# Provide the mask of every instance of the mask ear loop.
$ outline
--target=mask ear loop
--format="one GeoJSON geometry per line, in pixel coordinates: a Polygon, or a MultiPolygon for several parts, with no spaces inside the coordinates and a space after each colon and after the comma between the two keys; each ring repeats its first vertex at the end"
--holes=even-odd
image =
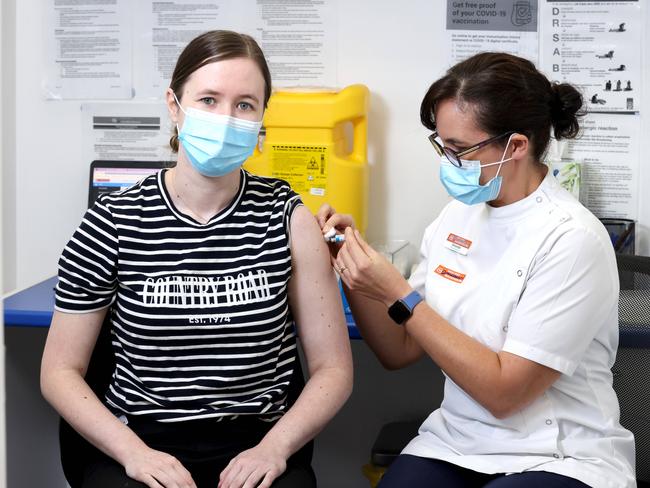
{"type": "MultiPolygon", "coordinates": [[[[174,91],[172,89],[172,93],[175,100],[178,106],[182,112],[186,115],[187,115],[185,111],[179,101],[174,91]]],[[[176,126],[177,134],[180,134],[180,129],[177,121],[176,126]]]]}
{"type": "Polygon", "coordinates": [[[186,113],[179,101],[177,97],[177,96],[173,90],[172,92],[173,96],[178,106],[183,113],[186,114],[186,113]]]}
{"type": "Polygon", "coordinates": [[[478,167],[482,168],[497,165],[499,165],[499,167],[496,174],[494,178],[498,177],[501,167],[504,163],[509,161],[513,159],[512,157],[504,159],[505,156],[512,137],[515,134],[511,134],[509,138],[503,153],[502,155],[502,159],[499,161],[491,163],[486,164],[482,164],[478,167]]]}
{"type": "Polygon", "coordinates": [[[509,138],[503,153],[502,156],[501,160],[499,164],[495,178],[498,177],[503,164],[504,163],[513,159],[512,157],[505,159],[504,159],[508,149],[508,147],[514,134],[510,134],[509,138]]]}
{"type": "Polygon", "coordinates": [[[509,138],[503,153],[501,160],[497,162],[480,165],[479,168],[487,167],[495,165],[499,165],[496,175],[489,181],[482,185],[481,186],[485,187],[489,185],[491,181],[495,180],[499,175],[501,168],[504,163],[513,159],[512,157],[504,159],[505,156],[512,137],[515,134],[511,134],[509,138]]]}

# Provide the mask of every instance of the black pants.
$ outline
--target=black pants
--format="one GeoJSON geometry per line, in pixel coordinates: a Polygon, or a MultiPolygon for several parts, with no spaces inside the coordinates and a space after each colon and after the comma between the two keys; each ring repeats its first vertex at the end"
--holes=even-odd
{"type": "Polygon", "coordinates": [[[379,484],[379,488],[435,488],[439,487],[452,488],[589,488],[587,485],[578,480],[554,473],[539,471],[533,471],[508,475],[502,474],[488,474],[476,472],[444,461],[402,454],[391,465],[379,484]]]}
{"type": "MultiPolygon", "coordinates": [[[[130,417],[128,426],[151,448],[168,453],[176,457],[191,474],[198,488],[217,488],[220,473],[237,454],[256,445],[274,424],[252,418],[241,417],[234,420],[225,420],[218,422],[213,419],[166,424],[130,417]]],[[[146,485],[128,477],[122,465],[107,456],[102,455],[93,460],[84,471],[82,488],[145,488],[146,485]]],[[[308,445],[292,456],[287,462],[287,471],[273,482],[272,488],[309,488],[316,487],[315,475],[310,465],[312,447],[308,445]]]]}

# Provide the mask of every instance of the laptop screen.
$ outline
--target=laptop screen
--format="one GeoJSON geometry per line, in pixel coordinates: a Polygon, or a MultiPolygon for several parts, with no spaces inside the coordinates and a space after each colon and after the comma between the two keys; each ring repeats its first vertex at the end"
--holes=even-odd
{"type": "Polygon", "coordinates": [[[168,161],[107,161],[97,160],[92,162],[90,170],[90,177],[88,207],[92,206],[96,200],[101,194],[109,192],[118,191],[130,187],[142,179],[152,174],[158,172],[161,168],[170,167],[175,163],[168,161]]]}

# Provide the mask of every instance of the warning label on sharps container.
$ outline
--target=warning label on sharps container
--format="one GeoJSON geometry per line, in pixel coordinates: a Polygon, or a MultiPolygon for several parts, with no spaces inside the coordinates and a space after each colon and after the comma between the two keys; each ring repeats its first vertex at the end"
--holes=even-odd
{"type": "Polygon", "coordinates": [[[286,180],[297,193],[322,196],[326,194],[328,150],[326,146],[310,145],[272,145],[271,170],[271,176],[286,180]]]}

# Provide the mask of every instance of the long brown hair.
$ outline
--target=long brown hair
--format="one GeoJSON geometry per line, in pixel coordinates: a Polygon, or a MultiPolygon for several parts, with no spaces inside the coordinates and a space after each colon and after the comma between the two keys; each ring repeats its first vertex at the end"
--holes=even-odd
{"type": "MultiPolygon", "coordinates": [[[[180,101],[182,97],[182,88],[191,74],[207,64],[224,60],[238,58],[248,58],[254,61],[260,70],[265,82],[264,107],[266,107],[271,94],[271,75],[264,54],[255,40],[248,35],[226,30],[216,30],[206,32],[193,39],[180,54],[173,72],[170,87],[180,101]]],[[[178,152],[178,135],[176,127],[170,141],[170,146],[174,152],[178,152]]]]}
{"type": "Polygon", "coordinates": [[[432,131],[436,130],[435,115],[436,106],[444,100],[453,99],[460,104],[466,104],[472,112],[479,127],[492,136],[512,131],[525,135],[529,138],[535,161],[541,161],[550,140],[550,131],[552,126],[556,139],[573,138],[579,134],[579,117],[583,115],[583,98],[579,91],[570,84],[550,82],[531,62],[523,58],[504,53],[484,52],[475,55],[451,67],[444,76],[431,85],[421,104],[420,115],[422,124],[432,131]]]}

